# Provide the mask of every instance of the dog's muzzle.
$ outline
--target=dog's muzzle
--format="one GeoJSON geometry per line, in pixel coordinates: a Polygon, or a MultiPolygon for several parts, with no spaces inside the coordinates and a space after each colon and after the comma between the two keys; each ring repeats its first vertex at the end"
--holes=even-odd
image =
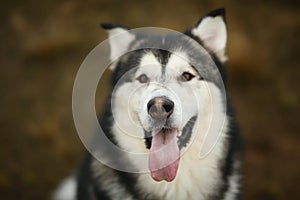
{"type": "Polygon", "coordinates": [[[169,118],[172,113],[173,113],[174,107],[174,102],[164,96],[159,96],[161,97],[156,97],[150,100],[147,105],[148,114],[150,115],[152,119],[156,120],[165,119],[169,118]]]}
{"type": "Polygon", "coordinates": [[[152,98],[147,104],[147,110],[153,124],[153,128],[151,132],[151,146],[150,148],[148,165],[151,173],[151,177],[156,181],[160,181],[164,180],[169,182],[174,180],[176,176],[179,164],[180,154],[178,143],[177,144],[178,129],[169,127],[167,122],[172,114],[174,110],[174,102],[165,96],[161,96],[152,98]]]}

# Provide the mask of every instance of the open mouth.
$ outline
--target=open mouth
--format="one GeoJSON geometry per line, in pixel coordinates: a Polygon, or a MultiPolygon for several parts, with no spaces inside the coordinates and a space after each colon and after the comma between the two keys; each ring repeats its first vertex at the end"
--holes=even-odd
{"type": "Polygon", "coordinates": [[[147,148],[150,149],[149,159],[148,163],[149,169],[151,173],[152,178],[156,181],[160,181],[165,180],[169,182],[174,180],[177,174],[179,164],[180,156],[180,149],[187,146],[190,141],[192,134],[192,130],[194,126],[197,116],[194,116],[189,120],[181,131],[176,128],[163,128],[160,130],[154,130],[150,132],[145,131],[145,143],[147,148]]]}

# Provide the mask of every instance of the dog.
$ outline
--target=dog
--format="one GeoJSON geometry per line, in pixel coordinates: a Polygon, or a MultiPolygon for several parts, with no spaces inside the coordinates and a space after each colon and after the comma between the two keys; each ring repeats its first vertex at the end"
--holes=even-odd
{"type": "Polygon", "coordinates": [[[226,54],[227,32],[225,16],[225,9],[218,9],[210,12],[200,19],[196,25],[183,33],[189,40],[170,34],[158,35],[133,33],[123,26],[108,24],[101,24],[109,33],[110,55],[113,62],[109,68],[112,73],[112,88],[104,111],[99,119],[103,131],[113,144],[127,152],[134,152],[141,153],[147,157],[147,172],[144,171],[144,164],[141,160],[129,157],[117,158],[122,160],[124,166],[131,166],[134,171],[115,169],[101,162],[89,153],[76,175],[67,179],[55,194],[55,199],[93,200],[108,199],[189,199],[212,200],[217,199],[232,200],[241,199],[241,158],[243,150],[243,144],[237,121],[231,104],[223,90],[226,86],[227,79],[226,72],[226,54]],[[204,157],[199,156],[199,147],[204,145],[206,133],[211,129],[220,131],[210,149],[204,157]],[[224,123],[211,123],[213,115],[218,115],[219,119],[224,119],[224,123]],[[213,113],[212,104],[220,106],[217,112],[213,113]],[[198,51],[194,45],[195,43],[203,49],[198,51]],[[122,38],[114,37],[119,34],[123,34],[122,38]],[[212,92],[205,87],[213,88],[212,92]],[[158,44],[159,48],[152,46],[158,44]]]}

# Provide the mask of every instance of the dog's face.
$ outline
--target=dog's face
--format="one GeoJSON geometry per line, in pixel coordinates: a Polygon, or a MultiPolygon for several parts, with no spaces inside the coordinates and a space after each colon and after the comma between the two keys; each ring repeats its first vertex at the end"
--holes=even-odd
{"type": "MultiPolygon", "coordinates": [[[[131,118],[136,124],[142,127],[147,132],[164,129],[173,129],[182,130],[187,121],[198,113],[196,97],[192,95],[196,90],[200,91],[203,86],[201,82],[202,78],[198,72],[183,58],[173,53],[171,54],[166,53],[165,55],[168,60],[165,65],[160,63],[159,58],[154,55],[157,54],[164,55],[163,50],[150,50],[144,52],[141,56],[139,64],[131,75],[131,80],[120,85],[116,92],[121,91],[127,91],[121,95],[124,99],[128,99],[127,104],[128,111],[131,118]]],[[[120,95],[115,94],[118,98],[120,95]]]]}
{"type": "Polygon", "coordinates": [[[201,75],[182,57],[173,53],[166,55],[168,60],[165,65],[161,64],[153,52],[149,52],[141,59],[141,64],[136,73],[136,78],[139,89],[134,98],[140,98],[141,101],[137,103],[134,112],[137,114],[143,128],[149,132],[164,129],[174,129],[181,132],[185,124],[198,112],[197,107],[197,102],[192,93],[197,90],[202,86],[201,81],[201,75]],[[144,81],[145,78],[148,81],[144,81]]]}
{"type": "Polygon", "coordinates": [[[206,84],[213,84],[217,87],[218,83],[214,81],[211,74],[206,59],[208,55],[212,56],[219,68],[223,68],[222,64],[226,61],[225,48],[227,36],[223,10],[217,10],[208,14],[193,28],[185,33],[190,36],[206,49],[208,53],[189,51],[185,49],[194,49],[193,44],[181,38],[181,45],[173,35],[136,35],[121,27],[105,24],[104,28],[108,29],[110,34],[111,56],[113,63],[110,68],[113,72],[112,110],[114,121],[113,131],[118,134],[115,137],[120,146],[131,152],[137,153],[149,151],[149,168],[153,179],[157,181],[165,180],[172,181],[176,176],[179,163],[180,150],[190,143],[199,122],[211,119],[211,95],[206,84]],[[166,49],[152,48],[140,48],[158,42],[166,49]],[[129,52],[115,60],[116,55],[125,50],[129,52]],[[123,40],[114,39],[115,34],[123,34],[123,40]],[[195,67],[193,63],[200,63],[200,68],[195,67]],[[133,47],[139,50],[130,51],[133,47]]]}

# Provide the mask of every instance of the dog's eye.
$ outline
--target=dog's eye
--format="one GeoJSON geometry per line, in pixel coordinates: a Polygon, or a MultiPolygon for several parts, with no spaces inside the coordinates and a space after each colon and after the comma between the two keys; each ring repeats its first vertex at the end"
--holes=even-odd
{"type": "Polygon", "coordinates": [[[136,79],[141,83],[146,83],[150,80],[149,79],[145,74],[143,74],[141,75],[136,79]]]}
{"type": "Polygon", "coordinates": [[[183,80],[185,81],[189,81],[195,77],[194,75],[188,72],[184,72],[182,75],[183,80]]]}

